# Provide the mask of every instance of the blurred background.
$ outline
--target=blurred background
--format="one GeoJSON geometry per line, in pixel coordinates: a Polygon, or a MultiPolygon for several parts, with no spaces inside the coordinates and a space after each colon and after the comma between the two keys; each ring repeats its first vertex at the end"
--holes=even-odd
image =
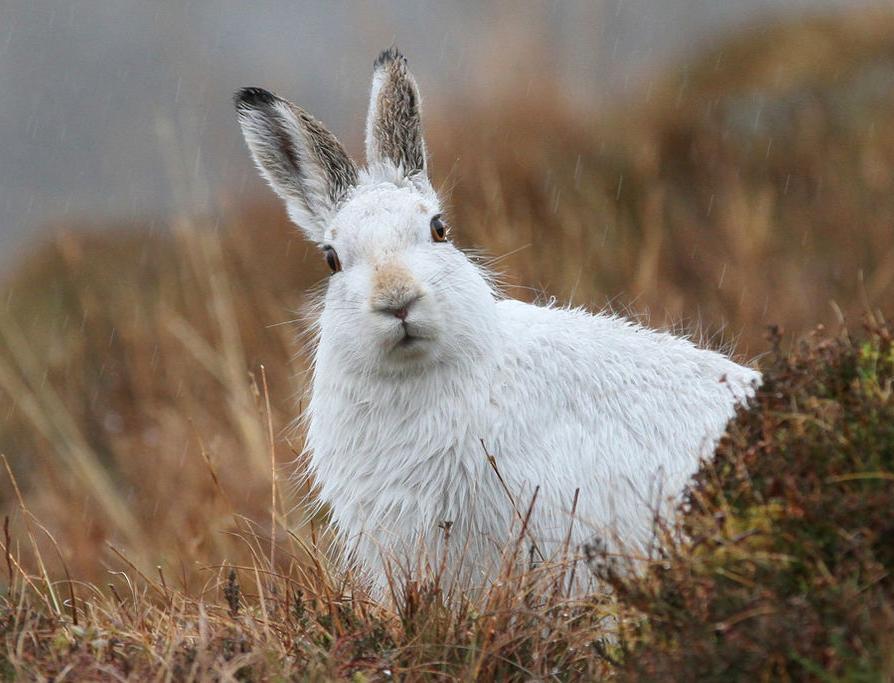
{"type": "Polygon", "coordinates": [[[287,480],[303,437],[287,427],[299,412],[308,361],[298,342],[305,293],[327,270],[256,175],[234,119],[229,96],[242,85],[261,85],[299,103],[327,124],[359,160],[372,59],[391,43],[404,50],[421,86],[434,180],[447,196],[457,241],[488,253],[513,296],[611,308],[691,333],[748,361],[766,350],[766,326],[779,324],[794,340],[819,324],[858,323],[867,309],[890,313],[894,282],[894,13],[889,3],[845,0],[609,0],[526,3],[429,2],[317,3],[276,0],[257,7],[222,0],[191,2],[0,0],[0,445],[23,496],[16,498],[9,475],[0,476],[0,505],[11,520],[11,548],[27,563],[34,549],[22,540],[30,519],[38,546],[82,579],[101,580],[120,560],[110,544],[140,567],[164,566],[186,586],[203,585],[203,572],[256,553],[246,534],[313,536],[287,480]]]}
{"type": "Polygon", "coordinates": [[[168,167],[168,135],[176,135],[176,149],[211,192],[257,192],[227,105],[229,95],[242,84],[260,84],[298,100],[355,146],[361,134],[371,58],[393,42],[409,55],[432,113],[458,115],[455,98],[487,102],[500,95],[541,99],[537,91],[546,81],[567,101],[583,111],[639,97],[643,86],[672,63],[686,64],[721,34],[776,17],[796,18],[816,11],[870,4],[863,0],[614,0],[532,2],[450,3],[404,1],[371,3],[270,1],[248,11],[242,2],[209,0],[186,2],[3,0],[0,36],[0,87],[5,94],[0,103],[0,248],[6,268],[34,234],[54,222],[80,219],[146,220],[178,205],[168,167]]]}

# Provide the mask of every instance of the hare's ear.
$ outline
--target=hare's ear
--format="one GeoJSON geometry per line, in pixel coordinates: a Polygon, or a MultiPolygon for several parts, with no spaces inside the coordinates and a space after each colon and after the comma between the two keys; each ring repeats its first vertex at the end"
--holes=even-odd
{"type": "Polygon", "coordinates": [[[286,203],[291,219],[300,226],[311,240],[320,242],[338,204],[357,180],[357,169],[336,138],[317,121],[300,108],[264,90],[257,88],[244,88],[236,93],[234,100],[239,120],[245,139],[258,168],[274,190],[286,203]]]}
{"type": "Polygon", "coordinates": [[[394,47],[381,53],[374,63],[371,96],[366,129],[366,145],[367,161],[370,165],[389,161],[399,168],[408,176],[426,172],[426,152],[422,134],[421,113],[421,100],[415,80],[408,70],[405,57],[394,47]]]}

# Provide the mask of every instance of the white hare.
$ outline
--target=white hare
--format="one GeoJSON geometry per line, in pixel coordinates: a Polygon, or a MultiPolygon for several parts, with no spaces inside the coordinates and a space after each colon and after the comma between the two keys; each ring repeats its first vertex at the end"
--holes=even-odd
{"type": "Polygon", "coordinates": [[[458,576],[491,577],[502,550],[518,531],[518,516],[529,516],[527,529],[542,556],[555,556],[570,541],[573,548],[599,535],[610,547],[641,548],[650,541],[654,510],[664,496],[678,496],[704,456],[709,455],[737,406],[753,394],[761,374],[672,334],[650,330],[617,316],[525,303],[499,296],[486,272],[451,243],[441,204],[428,176],[417,86],[401,54],[391,48],[375,61],[366,131],[367,169],[358,169],[332,134],[301,108],[257,87],[242,89],[235,98],[239,122],[259,170],[288,207],[289,215],[318,246],[333,272],[319,317],[311,394],[306,413],[309,469],[349,557],[381,592],[386,584],[387,561],[416,567],[420,554],[458,576]]]}

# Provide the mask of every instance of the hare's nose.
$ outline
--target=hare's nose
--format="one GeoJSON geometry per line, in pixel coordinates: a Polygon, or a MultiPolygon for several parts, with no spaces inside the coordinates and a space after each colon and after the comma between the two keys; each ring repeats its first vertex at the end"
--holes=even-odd
{"type": "Polygon", "coordinates": [[[385,306],[379,309],[383,313],[393,316],[403,321],[408,317],[410,309],[413,305],[420,297],[420,295],[414,295],[394,305],[385,306]]]}

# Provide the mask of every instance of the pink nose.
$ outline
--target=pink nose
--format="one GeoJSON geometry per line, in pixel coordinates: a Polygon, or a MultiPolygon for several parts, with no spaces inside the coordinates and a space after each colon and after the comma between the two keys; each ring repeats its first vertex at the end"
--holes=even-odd
{"type": "Polygon", "coordinates": [[[377,310],[387,315],[389,314],[402,321],[408,318],[410,310],[422,295],[416,295],[410,297],[399,299],[396,301],[392,300],[389,305],[387,304],[375,310],[377,310]]]}

